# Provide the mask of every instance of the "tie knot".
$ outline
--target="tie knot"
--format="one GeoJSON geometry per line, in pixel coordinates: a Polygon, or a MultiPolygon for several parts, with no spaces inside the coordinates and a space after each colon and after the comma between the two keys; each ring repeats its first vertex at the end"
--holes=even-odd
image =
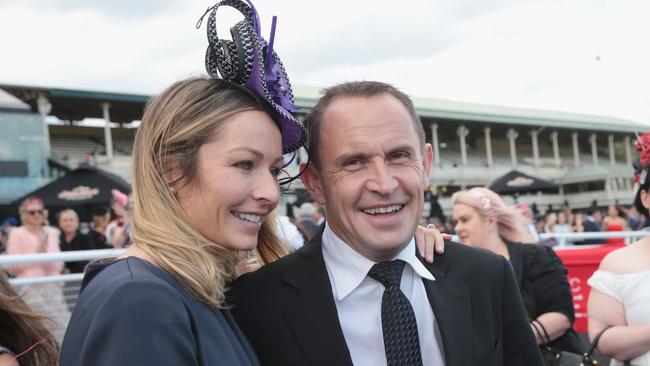
{"type": "Polygon", "coordinates": [[[401,260],[393,260],[395,261],[380,262],[375,264],[371,269],[368,274],[369,276],[378,281],[386,288],[393,286],[400,287],[401,278],[404,267],[406,263],[401,260]]]}

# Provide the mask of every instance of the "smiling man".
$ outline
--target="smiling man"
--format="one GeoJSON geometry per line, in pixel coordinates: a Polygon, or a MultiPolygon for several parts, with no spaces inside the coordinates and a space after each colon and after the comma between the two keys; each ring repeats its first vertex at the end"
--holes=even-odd
{"type": "Polygon", "coordinates": [[[309,146],[313,163],[301,178],[313,199],[326,207],[327,222],[323,230],[299,251],[238,280],[231,291],[236,319],[250,340],[263,365],[543,365],[509,266],[503,257],[451,242],[446,242],[445,255],[437,257],[433,265],[424,263],[417,254],[413,238],[423,207],[423,196],[428,184],[432,154],[431,146],[425,143],[424,132],[410,98],[392,86],[377,82],[351,82],[328,88],[305,122],[310,135],[309,146]]]}

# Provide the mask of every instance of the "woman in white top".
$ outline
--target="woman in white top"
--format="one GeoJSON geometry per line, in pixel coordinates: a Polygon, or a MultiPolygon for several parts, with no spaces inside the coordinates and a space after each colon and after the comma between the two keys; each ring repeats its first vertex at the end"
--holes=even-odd
{"type": "MultiPolygon", "coordinates": [[[[588,303],[589,323],[589,336],[592,340],[601,330],[611,327],[604,332],[598,345],[598,352],[613,358],[612,365],[623,365],[626,359],[633,365],[650,366],[650,237],[645,237],[627,246],[613,251],[604,258],[599,268],[588,281],[592,289],[588,303]]],[[[635,197],[635,207],[648,218],[650,203],[650,178],[647,171],[650,166],[650,133],[644,133],[638,140],[636,146],[642,158],[634,165],[637,172],[635,176],[638,186],[635,197]]]]}

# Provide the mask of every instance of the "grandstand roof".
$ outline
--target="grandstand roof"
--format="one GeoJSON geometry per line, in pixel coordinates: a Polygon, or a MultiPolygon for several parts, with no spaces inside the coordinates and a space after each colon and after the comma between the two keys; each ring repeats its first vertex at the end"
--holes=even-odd
{"type": "Polygon", "coordinates": [[[30,111],[30,106],[8,93],[1,89],[0,90],[0,110],[23,111],[30,111]]]}
{"type": "MultiPolygon", "coordinates": [[[[551,127],[573,129],[582,129],[618,132],[639,132],[650,129],[650,127],[635,121],[606,116],[591,115],[565,112],[491,105],[427,98],[413,98],[418,115],[422,117],[428,117],[454,120],[487,122],[518,125],[525,125],[541,127],[551,127]]],[[[297,105],[311,110],[321,94],[319,88],[301,86],[299,85],[293,88],[296,99],[297,105]]]]}
{"type": "MultiPolygon", "coordinates": [[[[649,126],[634,121],[612,117],[535,109],[520,108],[462,102],[428,98],[413,98],[418,114],[422,117],[426,117],[462,121],[468,121],[569,129],[578,129],[630,133],[647,130],[649,126]]],[[[107,102],[111,104],[110,115],[112,122],[127,123],[141,119],[144,107],[150,96],[145,95],[82,90],[0,84],[0,88],[17,98],[30,107],[33,112],[37,112],[36,101],[40,93],[45,95],[53,106],[50,114],[62,120],[82,120],[86,118],[103,118],[101,104],[107,102]]],[[[297,105],[308,111],[315,105],[320,96],[320,88],[298,85],[293,88],[297,105]]],[[[0,109],[2,106],[3,94],[0,94],[0,109]]]]}
{"type": "Polygon", "coordinates": [[[106,102],[111,103],[110,114],[111,122],[122,123],[128,123],[142,118],[144,106],[151,96],[146,95],[67,89],[0,84],[0,88],[28,105],[34,113],[38,112],[36,101],[39,95],[44,94],[48,99],[52,107],[50,114],[62,120],[77,121],[86,118],[103,118],[102,104],[106,102]]]}

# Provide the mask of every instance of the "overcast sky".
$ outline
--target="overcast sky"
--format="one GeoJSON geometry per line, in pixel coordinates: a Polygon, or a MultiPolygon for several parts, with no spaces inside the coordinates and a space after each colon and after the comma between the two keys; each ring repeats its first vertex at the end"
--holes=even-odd
{"type": "MultiPolygon", "coordinates": [[[[279,16],[275,47],[288,70],[292,83],[322,87],[343,81],[365,79],[388,81],[414,96],[615,116],[650,124],[650,0],[405,0],[401,1],[333,0],[257,0],[255,4],[261,16],[263,32],[267,37],[272,14],[279,16]]],[[[204,74],[205,26],[195,30],[197,20],[212,2],[193,0],[0,0],[0,83],[154,94],[181,77],[204,74]]],[[[235,11],[225,11],[218,17],[223,35],[237,17],[235,11]]]]}

